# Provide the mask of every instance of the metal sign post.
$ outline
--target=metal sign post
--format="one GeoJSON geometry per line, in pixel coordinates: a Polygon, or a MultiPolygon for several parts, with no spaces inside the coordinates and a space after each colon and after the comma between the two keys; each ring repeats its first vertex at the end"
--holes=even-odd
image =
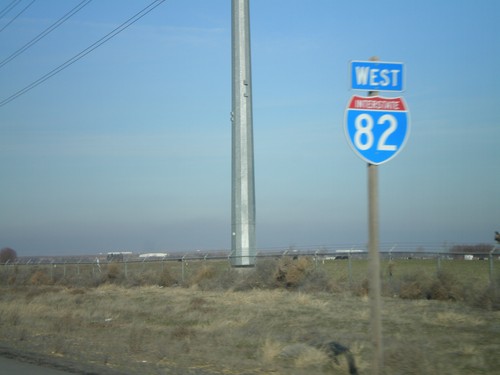
{"type": "MultiPolygon", "coordinates": [[[[368,163],[367,167],[368,175],[368,229],[369,239],[368,243],[369,257],[369,286],[370,308],[370,322],[372,334],[372,343],[374,349],[372,367],[372,374],[377,375],[382,374],[383,363],[382,326],[381,313],[381,292],[380,269],[379,240],[379,219],[378,166],[375,164],[368,163]]],[[[368,93],[368,96],[377,96],[379,92],[373,91],[368,93]]]]}
{"type": "Polygon", "coordinates": [[[382,374],[383,360],[381,302],[380,258],[379,249],[379,220],[378,165],[386,162],[396,156],[404,146],[408,136],[409,126],[407,106],[402,98],[386,98],[378,96],[378,91],[402,91],[404,83],[404,66],[400,63],[379,62],[376,56],[368,61],[351,61],[351,88],[357,90],[368,90],[368,97],[353,96],[349,102],[345,115],[345,134],[349,144],[357,155],[367,163],[368,179],[368,225],[370,320],[372,336],[373,351],[372,374],[377,375],[382,374]]]}

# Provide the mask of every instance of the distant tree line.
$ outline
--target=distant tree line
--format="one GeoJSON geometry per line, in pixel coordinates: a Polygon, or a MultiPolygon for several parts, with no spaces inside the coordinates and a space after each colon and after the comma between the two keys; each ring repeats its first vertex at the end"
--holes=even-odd
{"type": "Polygon", "coordinates": [[[479,256],[480,255],[487,256],[485,255],[489,254],[492,249],[492,245],[490,244],[470,244],[466,245],[455,245],[450,248],[450,253],[455,254],[467,254],[479,256]]]}

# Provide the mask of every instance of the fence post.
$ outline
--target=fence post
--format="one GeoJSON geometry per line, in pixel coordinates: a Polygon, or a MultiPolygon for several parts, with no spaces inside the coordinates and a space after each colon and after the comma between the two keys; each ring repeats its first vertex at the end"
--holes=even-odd
{"type": "Polygon", "coordinates": [[[493,285],[494,281],[493,263],[493,256],[492,252],[490,252],[489,257],[489,280],[491,285],[493,285]]]}
{"type": "Polygon", "coordinates": [[[348,256],[348,274],[349,286],[351,289],[352,285],[352,259],[351,252],[349,249],[348,256]]]}
{"type": "MultiPolygon", "coordinates": [[[[99,275],[101,273],[100,262],[99,263],[99,258],[96,257],[96,262],[97,270],[99,271],[99,275]]],[[[95,267],[93,265],[92,270],[94,279],[96,275],[95,267]]]]}
{"type": "Polygon", "coordinates": [[[438,275],[441,271],[441,254],[438,254],[437,257],[437,273],[438,275]]]}
{"type": "Polygon", "coordinates": [[[490,284],[492,287],[496,287],[494,271],[494,252],[496,251],[497,247],[498,246],[494,246],[490,252],[489,255],[489,276],[490,284]]]}
{"type": "Polygon", "coordinates": [[[232,268],[231,259],[233,253],[232,249],[229,253],[228,257],[227,258],[229,270],[232,268]]]}
{"type": "Polygon", "coordinates": [[[186,255],[184,255],[181,260],[182,266],[181,275],[182,275],[181,277],[183,284],[185,280],[185,267],[184,260],[186,255]]]}

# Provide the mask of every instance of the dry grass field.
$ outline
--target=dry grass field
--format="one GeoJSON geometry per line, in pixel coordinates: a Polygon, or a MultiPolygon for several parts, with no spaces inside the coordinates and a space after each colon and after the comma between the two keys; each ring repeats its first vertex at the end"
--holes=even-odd
{"type": "MultiPolygon", "coordinates": [[[[162,267],[156,274],[156,283],[149,282],[153,276],[150,269],[140,277],[129,274],[125,283],[122,267],[111,264],[102,273],[98,281],[67,276],[57,280],[45,269],[24,269],[0,275],[0,346],[3,353],[22,354],[27,358],[40,358],[81,373],[112,374],[348,374],[347,356],[341,354],[332,359],[324,348],[325,344],[335,341],[349,348],[360,374],[370,374],[371,350],[369,324],[369,301],[366,294],[366,283],[361,279],[349,287],[345,272],[337,278],[331,275],[336,273],[326,265],[318,271],[312,260],[264,262],[254,270],[240,273],[217,264],[203,264],[193,267],[183,282],[177,281],[178,271],[162,267]]],[[[497,293],[475,286],[468,288],[448,274],[441,273],[434,277],[422,275],[421,271],[403,272],[403,263],[391,267],[391,279],[384,278],[383,321],[385,374],[498,374],[500,367],[500,311],[497,293]]],[[[477,275],[472,271],[469,276],[474,280],[477,275]]]]}

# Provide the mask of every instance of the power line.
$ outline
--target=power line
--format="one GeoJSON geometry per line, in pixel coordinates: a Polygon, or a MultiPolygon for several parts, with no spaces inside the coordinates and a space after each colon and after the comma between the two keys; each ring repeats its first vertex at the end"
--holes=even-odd
{"type": "Polygon", "coordinates": [[[68,67],[82,58],[123,31],[149,13],[164,2],[166,0],[156,0],[144,8],[119,26],[109,33],[82,51],[40,78],[0,102],[0,107],[4,106],[15,99],[31,90],[68,67]]]}
{"type": "Polygon", "coordinates": [[[2,61],[0,63],[0,68],[2,67],[31,47],[54,30],[63,24],[67,20],[82,9],[84,7],[89,4],[93,0],[84,0],[75,7],[46,29],[30,41],[2,61]]]}
{"type": "Polygon", "coordinates": [[[21,0],[13,0],[10,4],[5,7],[1,12],[0,10],[0,18],[1,18],[16,6],[21,0]]]}
{"type": "Polygon", "coordinates": [[[1,32],[11,24],[20,16],[37,0],[33,0],[24,8],[15,16],[3,27],[0,29],[0,33],[1,32]]]}

